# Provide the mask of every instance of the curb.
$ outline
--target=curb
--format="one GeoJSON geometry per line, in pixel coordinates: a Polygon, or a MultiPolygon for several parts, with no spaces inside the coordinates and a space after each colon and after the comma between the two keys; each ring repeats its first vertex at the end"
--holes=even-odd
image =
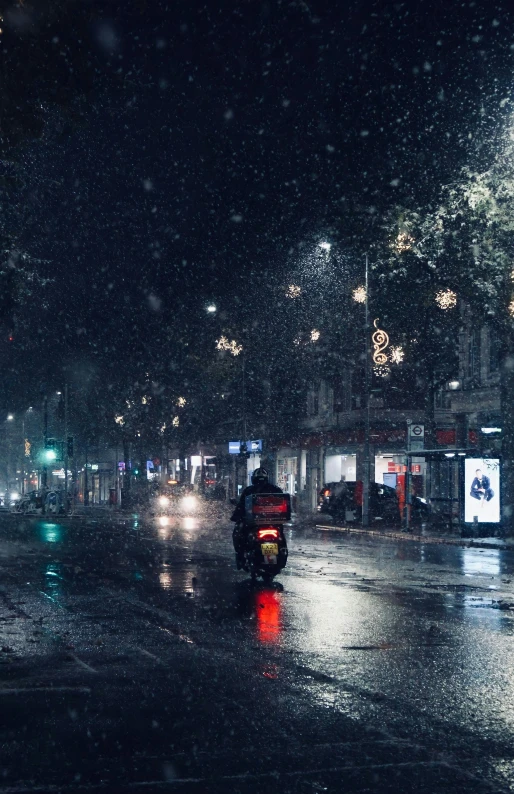
{"type": "Polygon", "coordinates": [[[493,549],[507,551],[514,551],[514,544],[506,542],[501,544],[470,538],[455,538],[431,536],[427,536],[406,532],[384,531],[346,526],[344,527],[332,525],[321,525],[315,524],[315,530],[342,532],[374,536],[396,540],[411,541],[436,544],[451,545],[469,548],[473,547],[476,548],[493,549]]]}

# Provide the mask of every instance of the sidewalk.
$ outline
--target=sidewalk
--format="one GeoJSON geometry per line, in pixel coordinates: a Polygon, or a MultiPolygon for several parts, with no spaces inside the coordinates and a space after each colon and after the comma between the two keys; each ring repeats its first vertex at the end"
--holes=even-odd
{"type": "Polygon", "coordinates": [[[307,523],[319,530],[323,531],[342,532],[375,536],[396,540],[438,544],[455,545],[455,546],[514,551],[514,537],[502,538],[493,536],[487,537],[462,537],[459,532],[451,533],[443,531],[438,531],[430,527],[414,526],[411,531],[403,531],[397,527],[384,527],[363,528],[357,525],[350,524],[342,525],[323,521],[321,516],[313,515],[310,519],[306,516],[298,517],[297,524],[303,524],[307,523]]]}

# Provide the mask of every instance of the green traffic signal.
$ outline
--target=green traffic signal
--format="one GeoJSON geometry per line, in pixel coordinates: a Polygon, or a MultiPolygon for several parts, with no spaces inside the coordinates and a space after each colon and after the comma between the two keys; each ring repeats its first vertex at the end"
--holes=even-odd
{"type": "Polygon", "coordinates": [[[51,462],[56,460],[57,456],[55,450],[51,449],[47,449],[44,453],[44,458],[47,462],[51,462]]]}

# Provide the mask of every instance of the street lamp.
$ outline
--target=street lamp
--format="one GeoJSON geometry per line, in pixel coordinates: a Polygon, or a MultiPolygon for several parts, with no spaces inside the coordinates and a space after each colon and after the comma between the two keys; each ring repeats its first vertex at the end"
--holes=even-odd
{"type": "Polygon", "coordinates": [[[207,313],[211,314],[215,314],[217,310],[217,309],[216,305],[212,303],[212,304],[207,305],[206,309],[207,313]]]}
{"type": "Polygon", "coordinates": [[[323,250],[327,252],[330,252],[332,246],[330,242],[326,241],[322,241],[319,243],[319,247],[323,250]]]}

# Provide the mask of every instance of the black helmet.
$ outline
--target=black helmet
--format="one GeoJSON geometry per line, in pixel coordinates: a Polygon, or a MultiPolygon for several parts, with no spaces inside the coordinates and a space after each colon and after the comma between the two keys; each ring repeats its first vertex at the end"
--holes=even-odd
{"type": "Polygon", "coordinates": [[[269,479],[268,476],[268,472],[264,468],[260,467],[253,471],[251,479],[253,484],[267,484],[269,479]]]}

